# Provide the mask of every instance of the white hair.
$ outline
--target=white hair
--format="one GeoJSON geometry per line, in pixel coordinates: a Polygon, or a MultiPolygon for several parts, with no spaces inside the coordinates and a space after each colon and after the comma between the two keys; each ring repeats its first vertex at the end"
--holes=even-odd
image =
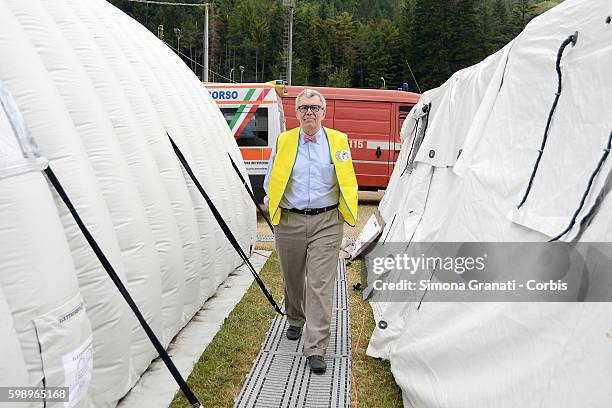
{"type": "Polygon", "coordinates": [[[323,110],[326,110],[326,101],[323,95],[319,92],[315,90],[311,89],[304,89],[297,95],[295,103],[296,107],[296,111],[297,110],[299,105],[299,101],[302,96],[309,97],[317,96],[320,98],[323,110]]]}

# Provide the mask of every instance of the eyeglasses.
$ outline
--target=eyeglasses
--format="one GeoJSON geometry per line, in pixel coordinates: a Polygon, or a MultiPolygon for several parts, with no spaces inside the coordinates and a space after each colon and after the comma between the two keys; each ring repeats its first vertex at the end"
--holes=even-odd
{"type": "Polygon", "coordinates": [[[318,105],[300,105],[302,106],[298,106],[297,110],[301,113],[304,114],[308,112],[309,109],[311,112],[316,114],[317,113],[322,109],[322,106],[318,105]]]}

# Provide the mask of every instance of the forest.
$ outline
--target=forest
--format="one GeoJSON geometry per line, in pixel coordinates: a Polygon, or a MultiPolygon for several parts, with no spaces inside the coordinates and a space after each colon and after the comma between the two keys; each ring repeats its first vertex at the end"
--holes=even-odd
{"type": "MultiPolygon", "coordinates": [[[[406,82],[411,91],[424,91],[440,85],[455,71],[474,64],[500,49],[523,30],[530,20],[561,2],[556,0],[293,0],[292,85],[301,85],[396,89],[406,82]]],[[[209,80],[219,82],[263,82],[286,77],[287,8],[282,0],[210,0],[209,5],[209,80]]],[[[176,51],[198,76],[202,77],[203,59],[204,8],[146,3],[126,0],[109,1],[141,23],[176,51]]],[[[178,0],[177,4],[196,3],[192,0],[178,0]]]]}

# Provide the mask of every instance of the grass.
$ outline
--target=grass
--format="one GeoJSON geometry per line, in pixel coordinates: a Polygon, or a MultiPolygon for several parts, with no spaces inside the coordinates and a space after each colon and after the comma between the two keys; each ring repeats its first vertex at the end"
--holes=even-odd
{"type": "MultiPolygon", "coordinates": [[[[230,407],[239,393],[263,342],[275,314],[267,300],[261,293],[257,284],[253,283],[242,299],[230,314],[217,334],[201,356],[187,381],[190,387],[206,407],[230,407]]],[[[361,299],[361,292],[353,291],[352,286],[360,281],[361,261],[357,260],[347,266],[347,276],[351,321],[353,386],[351,400],[353,407],[379,407],[383,408],[402,407],[401,391],[394,381],[388,362],[371,358],[365,354],[370,336],[374,328],[374,321],[369,304],[361,299]]],[[[273,294],[276,300],[280,301],[283,285],[279,261],[274,251],[259,274],[273,294]]],[[[359,223],[356,228],[345,227],[345,236],[356,236],[378,204],[377,198],[363,197],[360,191],[360,212],[359,223]]],[[[182,392],[178,392],[171,404],[171,408],[190,407],[182,392]]],[[[274,243],[258,243],[257,249],[274,250],[274,243]]],[[[258,225],[259,232],[270,234],[264,221],[260,219],[258,225]]]]}
{"type": "MultiPolygon", "coordinates": [[[[193,370],[187,381],[191,389],[198,397],[205,407],[232,407],[235,398],[241,390],[245,377],[249,372],[253,362],[259,351],[275,313],[255,281],[228,317],[217,334],[202,355],[193,370]]],[[[282,279],[278,257],[273,253],[259,274],[278,302],[282,295],[282,279]]],[[[186,407],[190,406],[183,393],[179,391],[171,404],[171,408],[186,407]]]]}
{"type": "MultiPolygon", "coordinates": [[[[231,407],[235,398],[239,393],[261,346],[275,313],[254,282],[241,301],[231,313],[213,340],[203,353],[188,379],[188,384],[206,407],[231,407]]],[[[352,405],[362,407],[402,407],[401,393],[391,375],[389,363],[366,356],[365,351],[374,326],[373,317],[369,305],[361,299],[361,292],[352,291],[352,285],[360,281],[361,261],[355,261],[348,266],[347,271],[351,317],[351,327],[353,356],[352,365],[353,378],[352,405]]],[[[262,270],[261,276],[277,300],[282,297],[282,282],[278,257],[273,253],[262,270]]],[[[188,402],[180,391],[171,404],[171,408],[189,407],[188,402]]]]}
{"type": "Polygon", "coordinates": [[[391,373],[389,362],[372,358],[365,354],[369,340],[375,324],[370,306],[361,297],[361,293],[352,289],[353,285],[361,281],[360,273],[362,261],[358,260],[347,266],[347,277],[351,322],[352,351],[353,349],[352,360],[353,390],[351,396],[351,402],[353,406],[366,407],[376,407],[387,408],[403,406],[400,388],[396,384],[391,373]]]}

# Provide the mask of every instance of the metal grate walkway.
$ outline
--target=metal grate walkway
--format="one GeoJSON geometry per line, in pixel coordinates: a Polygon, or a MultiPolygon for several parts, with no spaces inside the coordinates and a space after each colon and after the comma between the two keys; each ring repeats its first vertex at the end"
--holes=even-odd
{"type": "Polygon", "coordinates": [[[351,338],[345,267],[345,260],[339,259],[332,317],[330,340],[325,357],[327,364],[327,372],[322,375],[312,374],[303,353],[303,340],[295,341],[288,340],[285,335],[288,324],[285,317],[276,316],[259,353],[240,393],[234,404],[235,407],[290,408],[305,407],[309,408],[340,407],[349,407],[351,386],[351,338]]]}
{"type": "Polygon", "coordinates": [[[272,234],[257,233],[257,238],[255,239],[259,242],[274,242],[274,235],[272,234]]]}

